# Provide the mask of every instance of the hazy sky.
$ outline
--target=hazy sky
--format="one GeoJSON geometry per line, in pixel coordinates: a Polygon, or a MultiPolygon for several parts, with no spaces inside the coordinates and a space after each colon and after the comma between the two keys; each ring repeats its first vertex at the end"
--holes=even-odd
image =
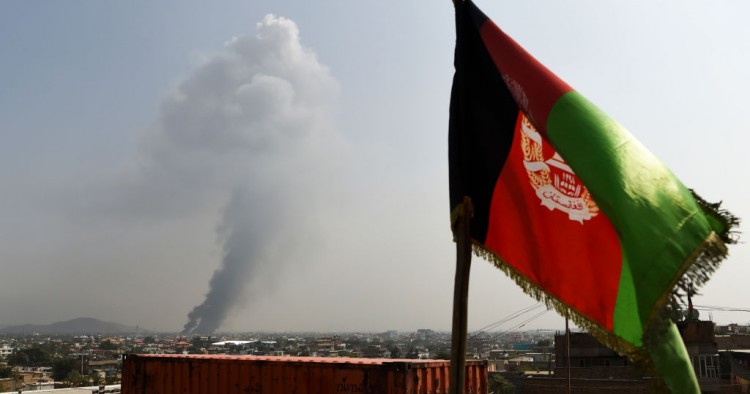
{"type": "MultiPolygon", "coordinates": [[[[447,164],[447,124],[455,32],[451,2],[401,1],[181,1],[177,2],[25,1],[0,1],[0,324],[47,323],[85,315],[158,330],[180,330],[194,306],[207,305],[228,330],[406,330],[450,327],[455,252],[449,227],[447,164]]],[[[500,2],[478,0],[478,6],[549,68],[624,125],[690,186],[709,200],[721,200],[735,214],[750,221],[750,191],[746,147],[750,142],[750,121],[745,115],[750,87],[750,26],[746,22],[750,4],[743,1],[602,2],[597,0],[500,2]]],[[[472,331],[535,303],[487,262],[473,260],[468,328],[472,331]]],[[[746,308],[749,247],[741,243],[694,301],[699,305],[746,308]]],[[[748,312],[712,312],[716,322],[750,323],[748,312]]],[[[562,319],[550,311],[527,327],[562,328],[562,319]]]]}

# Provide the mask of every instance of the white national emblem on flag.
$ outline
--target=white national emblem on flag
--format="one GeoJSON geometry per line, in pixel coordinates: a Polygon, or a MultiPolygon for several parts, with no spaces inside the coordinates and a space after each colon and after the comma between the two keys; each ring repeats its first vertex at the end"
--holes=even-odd
{"type": "Polygon", "coordinates": [[[568,214],[568,218],[583,224],[583,220],[588,220],[597,215],[599,210],[588,191],[561,156],[556,152],[550,157],[545,159],[543,149],[543,138],[523,113],[520,120],[521,124],[521,142],[524,159],[524,166],[528,174],[530,183],[543,205],[551,211],[559,210],[568,214]]]}

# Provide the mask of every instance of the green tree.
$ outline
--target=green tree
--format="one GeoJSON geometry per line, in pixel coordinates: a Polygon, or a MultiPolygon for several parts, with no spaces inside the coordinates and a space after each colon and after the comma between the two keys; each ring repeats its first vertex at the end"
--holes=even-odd
{"type": "Polygon", "coordinates": [[[78,372],[80,368],[80,361],[76,359],[68,358],[59,359],[54,362],[52,367],[53,369],[53,379],[57,381],[66,381],[70,374],[74,371],[78,372]]]}
{"type": "Polygon", "coordinates": [[[29,359],[28,355],[24,352],[19,351],[9,356],[8,360],[8,364],[14,366],[29,366],[29,359]]]}
{"type": "Polygon", "coordinates": [[[5,367],[0,367],[0,379],[3,379],[10,378],[14,377],[13,370],[13,368],[9,366],[5,367]]]}
{"type": "Polygon", "coordinates": [[[29,349],[26,349],[26,351],[29,356],[30,361],[33,366],[46,366],[50,365],[51,361],[51,356],[48,350],[41,347],[36,347],[36,346],[29,349]]]}
{"type": "Polygon", "coordinates": [[[11,355],[8,360],[8,364],[16,366],[49,366],[51,363],[51,357],[48,351],[40,347],[35,346],[27,349],[22,349],[11,355]]]}
{"type": "Polygon", "coordinates": [[[119,349],[119,345],[109,340],[105,340],[101,342],[100,342],[98,348],[104,350],[115,350],[119,349]]]}
{"type": "Polygon", "coordinates": [[[69,387],[79,387],[86,386],[90,385],[90,380],[88,376],[81,375],[77,370],[72,370],[65,379],[65,381],[69,387]]]}
{"type": "Polygon", "coordinates": [[[445,360],[450,360],[451,356],[449,351],[444,350],[440,350],[434,357],[434,359],[445,360]]]}
{"type": "Polygon", "coordinates": [[[201,348],[199,348],[195,346],[189,346],[187,349],[188,353],[191,354],[200,354],[204,353],[201,348]]]}
{"type": "Polygon", "coordinates": [[[504,377],[498,373],[490,374],[488,381],[488,388],[490,394],[511,394],[515,393],[515,386],[509,381],[504,377]]]}
{"type": "Polygon", "coordinates": [[[397,359],[402,357],[403,356],[399,347],[397,346],[393,346],[390,351],[391,351],[391,358],[397,359]]]}
{"type": "Polygon", "coordinates": [[[538,341],[536,345],[540,347],[547,347],[551,346],[551,340],[549,339],[543,339],[539,341],[538,341]]]}

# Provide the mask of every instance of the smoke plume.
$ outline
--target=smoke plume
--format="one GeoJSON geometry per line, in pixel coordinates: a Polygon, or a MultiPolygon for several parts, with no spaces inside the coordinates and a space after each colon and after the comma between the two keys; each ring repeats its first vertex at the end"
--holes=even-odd
{"type": "Polygon", "coordinates": [[[204,301],[190,312],[184,333],[211,333],[220,327],[234,306],[251,296],[249,288],[260,286],[274,279],[275,273],[315,244],[316,213],[324,199],[339,138],[334,129],[331,115],[338,88],[325,66],[319,63],[314,53],[300,45],[298,27],[290,20],[268,15],[257,26],[256,34],[232,39],[219,54],[213,56],[186,78],[163,104],[158,126],[148,135],[144,145],[146,160],[140,165],[138,182],[153,185],[148,193],[164,195],[165,207],[182,204],[188,207],[199,200],[226,201],[217,233],[223,252],[222,261],[214,272],[204,301]]]}

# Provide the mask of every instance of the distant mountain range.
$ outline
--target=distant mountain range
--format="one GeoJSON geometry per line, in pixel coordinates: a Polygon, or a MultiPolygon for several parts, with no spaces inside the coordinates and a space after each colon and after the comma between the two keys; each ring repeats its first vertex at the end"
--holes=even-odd
{"type": "Polygon", "coordinates": [[[9,334],[19,334],[23,333],[30,334],[34,333],[43,334],[116,334],[136,333],[138,331],[136,327],[129,326],[117,323],[107,322],[92,318],[83,317],[66,321],[43,325],[26,324],[24,325],[8,326],[0,328],[0,333],[9,334]]]}

